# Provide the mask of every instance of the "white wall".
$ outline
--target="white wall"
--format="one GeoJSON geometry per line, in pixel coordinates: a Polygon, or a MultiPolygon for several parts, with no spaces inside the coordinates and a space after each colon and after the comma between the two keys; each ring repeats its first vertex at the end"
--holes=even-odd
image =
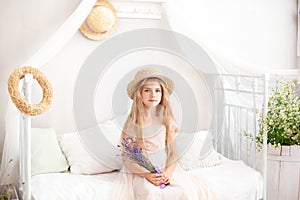
{"type": "MultiPolygon", "coordinates": [[[[225,1],[209,0],[189,0],[181,1],[169,7],[170,24],[175,30],[185,34],[204,45],[213,55],[230,70],[253,71],[264,69],[295,68],[296,64],[296,36],[297,0],[286,1],[278,0],[229,0],[225,1]]],[[[0,21],[2,29],[0,33],[0,100],[0,155],[4,136],[4,118],[8,96],[6,83],[9,75],[13,68],[19,67],[24,62],[36,51],[59,26],[75,8],[79,1],[54,1],[43,3],[33,0],[24,2],[14,1],[6,2],[0,1],[0,21]]],[[[41,68],[55,87],[55,101],[53,106],[47,114],[34,118],[34,126],[51,126],[58,127],[60,132],[73,129],[72,106],[65,106],[64,102],[72,102],[73,94],[72,88],[81,65],[85,59],[101,42],[90,41],[83,37],[79,31],[55,58],[41,68]]],[[[153,20],[145,20],[121,19],[115,34],[138,28],[149,27],[168,27],[165,17],[161,21],[153,20]]]]}
{"type": "Polygon", "coordinates": [[[171,23],[178,31],[183,31],[192,38],[202,43],[221,59],[228,63],[227,68],[232,70],[236,67],[241,71],[246,71],[250,72],[267,69],[295,68],[296,63],[296,45],[297,23],[298,18],[297,11],[297,0],[286,1],[278,0],[228,0],[224,1],[214,0],[202,0],[198,1],[190,0],[185,1],[179,1],[175,4],[170,4],[170,12],[175,16],[171,19],[171,23]]]}

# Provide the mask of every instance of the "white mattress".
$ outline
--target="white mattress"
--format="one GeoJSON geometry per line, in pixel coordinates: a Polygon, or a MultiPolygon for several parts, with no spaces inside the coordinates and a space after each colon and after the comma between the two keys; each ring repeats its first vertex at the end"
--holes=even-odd
{"type": "Polygon", "coordinates": [[[218,194],[221,200],[257,200],[263,198],[263,180],[261,174],[257,171],[246,165],[245,165],[243,161],[235,161],[222,157],[222,161],[220,165],[213,167],[202,168],[188,171],[186,172],[195,176],[199,176],[204,177],[209,184],[218,194]]]}
{"type": "MultiPolygon", "coordinates": [[[[109,195],[112,191],[113,181],[117,177],[117,172],[95,175],[77,175],[66,173],[39,174],[32,177],[32,198],[38,200],[75,200],[73,199],[82,200],[91,200],[96,199],[107,200],[109,199],[109,195]]],[[[217,192],[221,200],[249,200],[260,199],[262,195],[263,182],[260,173],[247,166],[241,161],[234,161],[223,158],[221,164],[217,166],[204,168],[199,168],[188,171],[185,172],[194,176],[200,176],[205,178],[213,190],[217,192]]]]}

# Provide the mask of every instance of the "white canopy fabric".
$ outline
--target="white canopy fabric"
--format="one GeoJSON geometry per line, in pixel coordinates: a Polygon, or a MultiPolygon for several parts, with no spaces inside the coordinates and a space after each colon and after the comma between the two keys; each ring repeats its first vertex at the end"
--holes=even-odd
{"type": "MultiPolygon", "coordinates": [[[[97,0],[82,0],[82,1],[77,8],[65,22],[56,32],[37,53],[28,60],[23,66],[33,66],[38,68],[44,65],[55,56],[78,30],[81,25],[87,16],[97,0]]],[[[15,107],[9,99],[5,119],[5,136],[2,160],[0,171],[0,184],[14,184],[18,182],[19,176],[18,166],[19,160],[19,138],[20,122],[21,114],[15,107]]]]}

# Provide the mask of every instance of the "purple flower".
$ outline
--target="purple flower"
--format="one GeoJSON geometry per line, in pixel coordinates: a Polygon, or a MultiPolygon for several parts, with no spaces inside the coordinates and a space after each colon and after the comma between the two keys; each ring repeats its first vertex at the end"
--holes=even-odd
{"type": "MultiPolygon", "coordinates": [[[[121,146],[119,145],[117,146],[121,148],[121,155],[124,157],[129,159],[129,161],[137,164],[142,167],[143,167],[149,171],[149,172],[154,173],[160,174],[161,172],[159,168],[158,167],[154,167],[152,163],[150,161],[143,153],[143,152],[142,148],[139,148],[135,140],[131,137],[126,137],[128,138],[123,138],[123,141],[121,142],[121,146]]],[[[160,186],[161,190],[162,189],[166,186],[163,182],[160,186]]]]}

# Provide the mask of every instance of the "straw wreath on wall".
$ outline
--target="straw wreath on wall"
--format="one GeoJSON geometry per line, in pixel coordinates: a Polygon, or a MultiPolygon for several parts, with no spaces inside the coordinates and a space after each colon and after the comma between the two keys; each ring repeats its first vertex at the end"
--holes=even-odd
{"type": "Polygon", "coordinates": [[[52,86],[43,73],[37,69],[29,66],[24,66],[26,67],[19,68],[13,71],[8,80],[8,89],[11,99],[18,109],[21,112],[28,115],[33,116],[39,115],[45,112],[50,108],[53,98],[52,86]],[[37,80],[41,87],[43,92],[43,97],[40,103],[36,104],[30,104],[20,93],[18,88],[20,80],[24,78],[26,74],[32,74],[33,78],[37,80]]]}

